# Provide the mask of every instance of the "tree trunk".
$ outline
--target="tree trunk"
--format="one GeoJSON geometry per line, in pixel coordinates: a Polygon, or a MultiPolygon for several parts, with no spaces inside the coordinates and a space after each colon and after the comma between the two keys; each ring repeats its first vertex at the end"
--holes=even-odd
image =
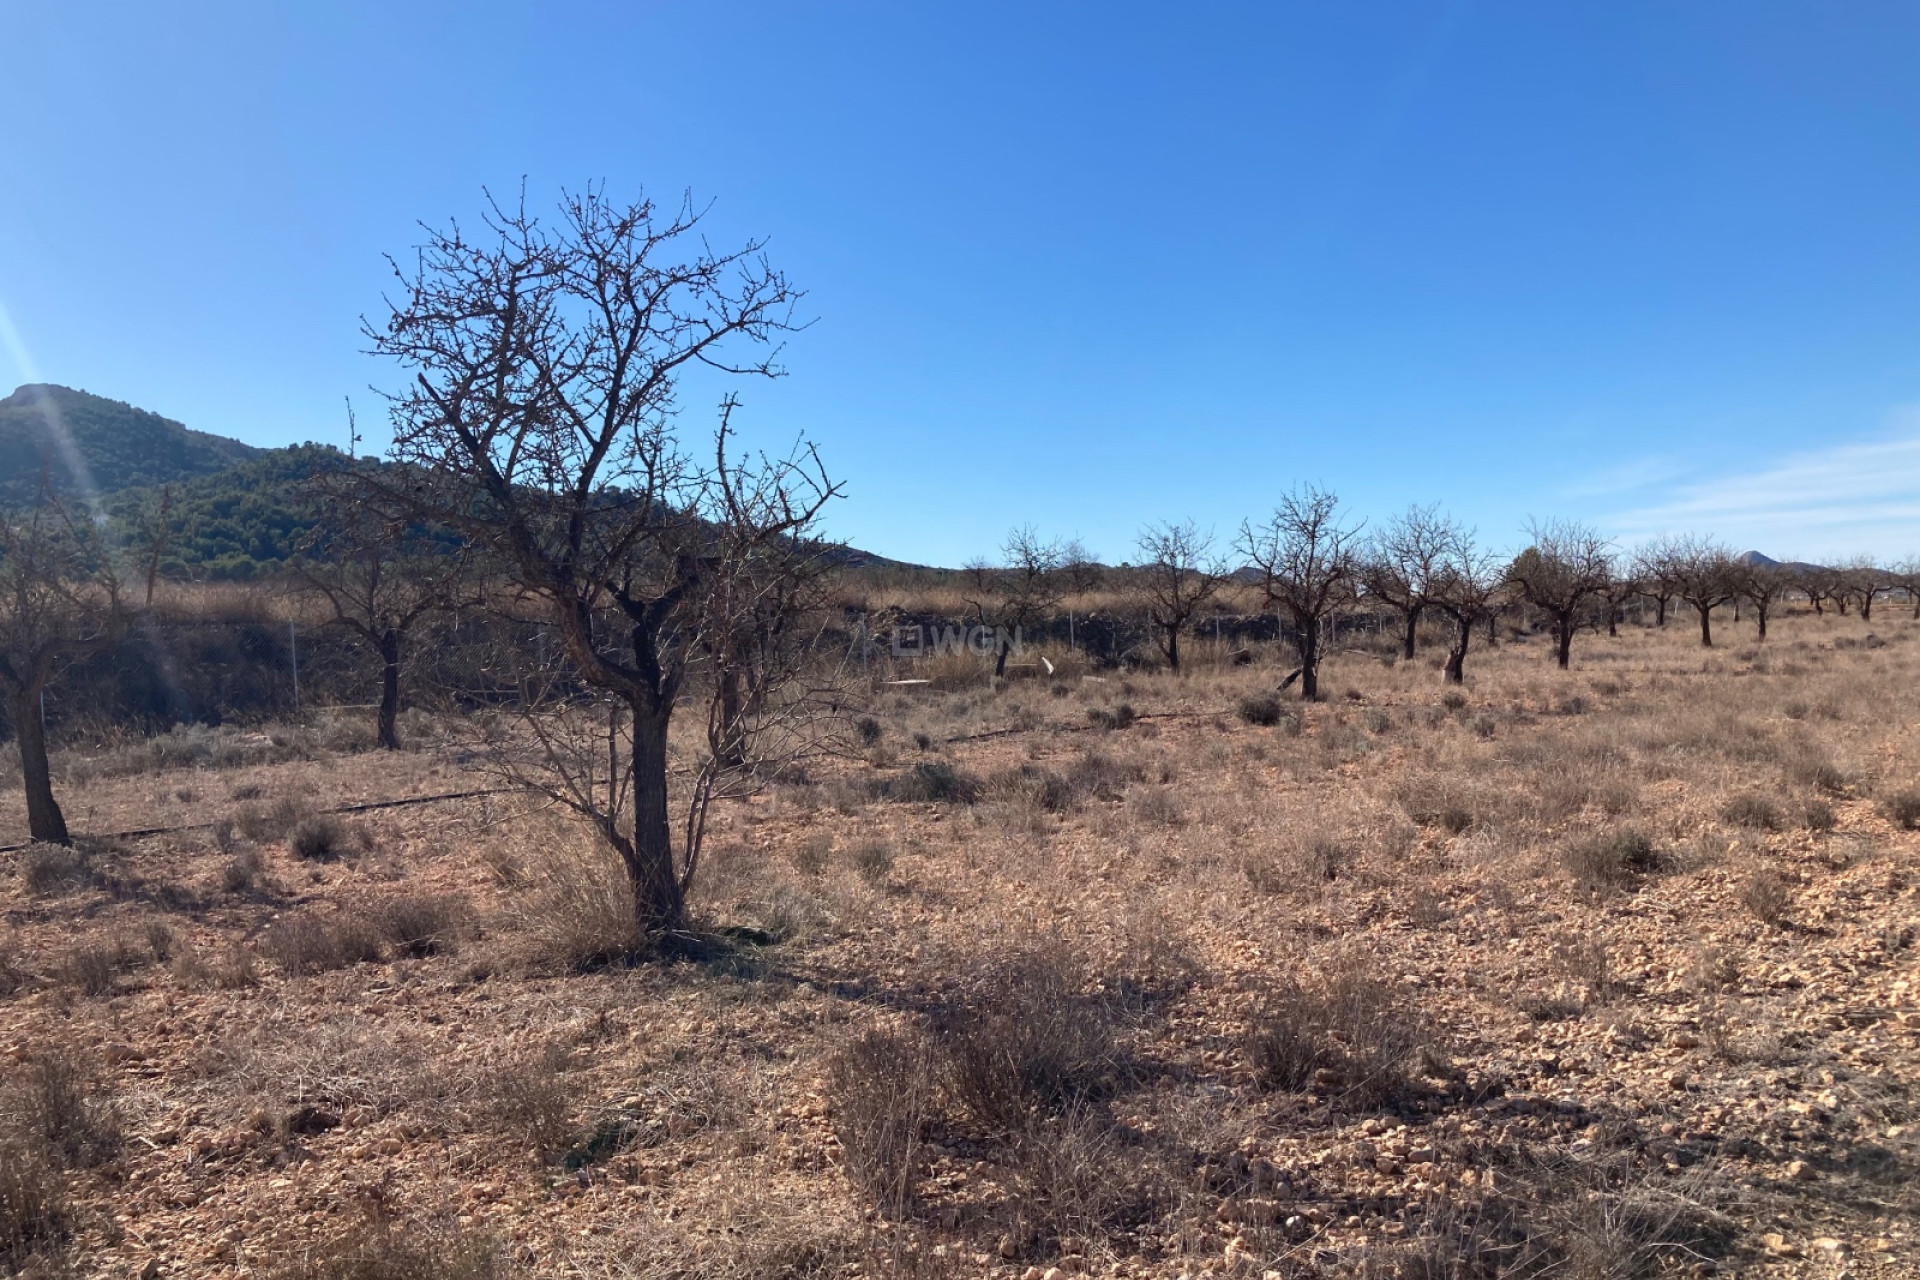
{"type": "Polygon", "coordinates": [[[1405,660],[1413,660],[1416,655],[1416,631],[1421,610],[1417,607],[1408,610],[1406,616],[1406,623],[1402,655],[1405,660]]]}
{"type": "Polygon", "coordinates": [[[1498,643],[1497,629],[1498,613],[1497,609],[1489,612],[1486,619],[1487,625],[1487,642],[1490,647],[1497,647],[1498,643]]]}
{"type": "Polygon", "coordinates": [[[1862,593],[1861,615],[1862,621],[1871,621],[1871,610],[1875,593],[1871,589],[1862,593]]]}
{"type": "Polygon", "coordinates": [[[1167,625],[1166,630],[1167,636],[1165,646],[1165,653],[1171,673],[1179,673],[1179,628],[1174,625],[1167,625]]]}
{"type": "Polygon", "coordinates": [[[996,656],[994,671],[995,677],[1003,677],[1008,658],[1011,650],[1011,641],[1003,635],[1000,641],[996,656]]]}
{"type": "Polygon", "coordinates": [[[1444,675],[1446,682],[1461,685],[1464,681],[1463,666],[1469,646],[1472,629],[1472,619],[1463,616],[1457,620],[1457,629],[1455,641],[1451,647],[1445,664],[1444,675]]]}
{"type": "Polygon", "coordinates": [[[383,750],[398,750],[397,723],[400,695],[400,642],[397,629],[389,628],[380,637],[380,650],[383,664],[381,700],[378,713],[377,745],[383,750]]]}
{"type": "Polygon", "coordinates": [[[1848,597],[1844,594],[1836,594],[1833,598],[1836,605],[1837,613],[1841,616],[1846,616],[1848,609],[1848,597]]]}
{"type": "Polygon", "coordinates": [[[1703,647],[1712,648],[1712,642],[1710,622],[1711,618],[1711,606],[1697,603],[1695,606],[1699,615],[1703,647]]]}
{"type": "Polygon", "coordinates": [[[1318,619],[1309,619],[1299,630],[1299,649],[1301,660],[1301,675],[1300,684],[1302,701],[1317,701],[1317,666],[1319,654],[1318,619]]]}
{"type": "Polygon", "coordinates": [[[1762,641],[1766,640],[1768,617],[1768,605],[1755,602],[1755,607],[1757,626],[1757,638],[1762,641]]]}
{"type": "Polygon", "coordinates": [[[1619,614],[1619,608],[1611,603],[1608,604],[1607,633],[1610,637],[1618,637],[1617,623],[1619,614]]]}
{"type": "Polygon", "coordinates": [[[1664,595],[1656,596],[1657,606],[1656,627],[1664,628],[1667,624],[1668,597],[1664,595]]]}
{"type": "Polygon", "coordinates": [[[632,776],[633,836],[627,848],[621,850],[634,898],[637,923],[645,935],[684,927],[685,905],[673,855],[667,781],[668,756],[667,743],[671,705],[656,711],[637,699],[628,703],[633,725],[632,776]]]}
{"type": "Polygon", "coordinates": [[[10,700],[9,710],[14,720],[23,776],[30,836],[34,841],[70,845],[71,839],[62,812],[53,794],[44,731],[40,716],[39,691],[30,687],[10,700]]]}
{"type": "Polygon", "coordinates": [[[1568,669],[1570,660],[1570,651],[1575,627],[1573,613],[1569,612],[1556,618],[1555,623],[1555,630],[1557,653],[1557,666],[1563,670],[1568,669]]]}
{"type": "Polygon", "coordinates": [[[714,727],[714,735],[709,745],[717,762],[724,767],[737,768],[744,763],[745,750],[742,720],[744,713],[739,671],[732,662],[724,662],[717,676],[721,723],[714,727]]]}

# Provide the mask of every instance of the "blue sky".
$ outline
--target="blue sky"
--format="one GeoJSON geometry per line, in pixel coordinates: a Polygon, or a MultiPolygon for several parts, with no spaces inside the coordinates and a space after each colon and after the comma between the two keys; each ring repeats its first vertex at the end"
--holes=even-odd
{"type": "MultiPolygon", "coordinates": [[[[764,234],[818,322],[790,345],[785,382],[745,387],[745,423],[771,445],[804,431],[850,488],[833,531],[883,554],[950,565],[994,550],[1010,526],[1029,522],[1123,560],[1142,522],[1190,516],[1225,533],[1300,480],[1332,486],[1363,516],[1436,500],[1506,544],[1529,514],[1585,517],[1623,540],[1683,527],[1779,555],[1920,554],[1920,5],[1721,3],[880,4],[124,3],[9,1],[0,7],[0,99],[0,380],[73,384],[260,444],[345,439],[345,396],[368,424],[385,371],[359,352],[358,316],[379,309],[384,252],[405,252],[419,221],[474,215],[483,185],[547,197],[587,181],[711,200],[716,243],[764,234]]],[[[703,401],[690,396],[685,430],[707,430],[703,401]]]]}

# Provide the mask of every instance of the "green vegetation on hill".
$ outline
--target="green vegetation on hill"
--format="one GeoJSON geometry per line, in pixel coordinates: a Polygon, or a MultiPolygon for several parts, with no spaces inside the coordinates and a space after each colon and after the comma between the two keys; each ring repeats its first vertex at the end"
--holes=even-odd
{"type": "Polygon", "coordinates": [[[135,489],[108,499],[107,509],[117,535],[125,541],[144,543],[150,538],[164,501],[167,513],[167,535],[160,568],[164,577],[245,582],[277,569],[296,553],[303,537],[315,526],[319,514],[300,483],[317,473],[346,463],[346,455],[328,446],[307,444],[263,451],[236,466],[180,484],[135,489]]]}
{"type": "Polygon", "coordinates": [[[177,483],[212,474],[261,455],[262,451],[235,440],[192,430],[175,421],[125,403],[55,385],[35,384],[21,387],[0,402],[0,503],[14,505],[33,501],[44,473],[54,492],[67,496],[102,497],[143,486],[177,483]]]}

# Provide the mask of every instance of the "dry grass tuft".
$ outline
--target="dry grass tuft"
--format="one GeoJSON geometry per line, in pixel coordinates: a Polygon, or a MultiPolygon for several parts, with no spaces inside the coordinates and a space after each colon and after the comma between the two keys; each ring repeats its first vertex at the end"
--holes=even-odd
{"type": "Polygon", "coordinates": [[[1244,1049],[1257,1083],[1263,1088],[1325,1093],[1343,1105],[1364,1110],[1387,1104],[1406,1092],[1414,1072],[1436,1053],[1431,1034],[1386,978],[1363,958],[1347,957],[1310,982],[1281,977],[1269,989],[1244,1039],[1244,1049]]]}
{"type": "Polygon", "coordinates": [[[934,1103],[934,1060],[928,1040],[916,1031],[870,1028],[851,1039],[829,1059],[827,1093],[832,1103],[834,1128],[848,1176],[886,1211],[899,1217],[910,1200],[922,1162],[924,1134],[934,1103]]]}
{"type": "Polygon", "coordinates": [[[498,1244],[485,1237],[421,1222],[401,1223],[378,1217],[266,1272],[270,1280],[504,1280],[511,1272],[504,1252],[498,1244]]]}

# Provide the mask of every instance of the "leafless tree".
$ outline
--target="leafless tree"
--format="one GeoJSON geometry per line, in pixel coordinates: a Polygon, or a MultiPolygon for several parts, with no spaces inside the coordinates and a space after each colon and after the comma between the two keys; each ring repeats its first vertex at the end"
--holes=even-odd
{"type": "Polygon", "coordinates": [[[1892,584],[1888,572],[1876,565],[1870,557],[1862,556],[1853,559],[1838,574],[1838,592],[1859,603],[1860,615],[1863,621],[1870,621],[1872,608],[1877,596],[1892,584]]]}
{"type": "Polygon", "coordinates": [[[1634,555],[1630,572],[1639,585],[1639,593],[1656,601],[1656,625],[1663,628],[1667,624],[1669,604],[1678,592],[1677,557],[1674,539],[1660,538],[1643,545],[1634,555]]]}
{"type": "Polygon", "coordinates": [[[1404,627],[1402,657],[1408,660],[1415,658],[1418,622],[1431,601],[1435,579],[1458,531],[1436,504],[1427,507],[1413,506],[1378,529],[1361,562],[1361,586],[1367,595],[1388,605],[1399,614],[1404,627]]]}
{"type": "Polygon", "coordinates": [[[1637,566],[1629,565],[1624,572],[1616,570],[1600,594],[1605,612],[1605,625],[1607,634],[1611,637],[1618,637],[1618,625],[1628,601],[1645,594],[1645,582],[1636,572],[1637,566]]]}
{"type": "Polygon", "coordinates": [[[53,794],[42,708],[42,694],[78,660],[114,647],[131,618],[111,556],[101,544],[93,522],[75,516],[51,494],[43,478],[38,502],[27,510],[0,512],[0,689],[19,749],[31,839],[64,845],[72,843],[63,813],[53,794]]]}
{"type": "Polygon", "coordinates": [[[1317,671],[1321,655],[1320,632],[1324,620],[1353,598],[1356,588],[1359,525],[1346,524],[1335,493],[1307,485],[1284,496],[1270,519],[1260,526],[1243,522],[1237,549],[1255,569],[1266,601],[1290,620],[1300,661],[1299,678],[1302,699],[1312,700],[1318,697],[1317,671]]]}
{"type": "Polygon", "coordinates": [[[1889,573],[1894,585],[1905,592],[1907,599],[1911,606],[1914,620],[1920,621],[1920,557],[1909,557],[1892,567],[1889,573]]]}
{"type": "Polygon", "coordinates": [[[1473,531],[1455,529],[1436,565],[1429,593],[1432,605],[1446,615],[1455,627],[1444,669],[1444,679],[1453,684],[1464,683],[1464,664],[1475,624],[1495,614],[1504,579],[1503,568],[1494,552],[1478,547],[1473,531]]]}
{"type": "Polygon", "coordinates": [[[1062,543],[1059,549],[1060,565],[1059,571],[1067,595],[1084,594],[1098,589],[1106,578],[1106,569],[1077,536],[1062,543]]]}
{"type": "Polygon", "coordinates": [[[1835,601],[1841,613],[1845,613],[1845,596],[1837,593],[1837,577],[1834,571],[1822,566],[1803,565],[1795,568],[1792,573],[1793,586],[1804,595],[1817,616],[1824,616],[1824,603],[1830,600],[1835,601]]]}
{"type": "Polygon", "coordinates": [[[1793,585],[1792,576],[1776,563],[1749,562],[1738,566],[1737,583],[1740,596],[1755,608],[1758,640],[1766,640],[1770,613],[1777,602],[1783,599],[1793,585]]]}
{"type": "Polygon", "coordinates": [[[1046,615],[1061,599],[1067,587],[1061,571],[1063,556],[1060,544],[1041,539],[1031,525],[1011,530],[1002,548],[1002,564],[981,570],[975,595],[969,600],[981,625],[996,629],[994,675],[1003,676],[1016,636],[1046,615]]]}
{"type": "Polygon", "coordinates": [[[1714,608],[1731,602],[1741,597],[1741,567],[1727,550],[1709,540],[1689,537],[1676,542],[1674,550],[1674,569],[1679,597],[1694,607],[1699,617],[1703,647],[1712,647],[1711,616],[1714,608]]]}
{"type": "Polygon", "coordinates": [[[806,538],[837,489],[810,447],[747,463],[733,447],[734,396],[726,396],[706,458],[683,449],[675,431],[679,380],[693,368],[747,377],[780,377],[777,342],[794,327],[799,293],[766,261],[760,241],[717,253],[697,233],[700,214],[687,202],[666,210],[645,198],[624,206],[591,189],[564,197],[551,228],[519,206],[490,203],[482,234],[430,227],[413,263],[394,266],[399,292],[384,323],[365,327],[373,352],[396,362],[411,382],[390,396],[396,481],[385,490],[418,517],[448,525],[491,556],[558,634],[573,680],[612,699],[604,792],[583,797],[575,785],[554,789],[589,818],[624,861],[641,926],[651,933],[683,927],[685,893],[697,866],[711,760],[698,770],[677,855],[669,797],[669,725],[693,669],[720,649],[709,629],[740,611],[713,598],[731,584],[739,559],[806,538]]]}
{"type": "Polygon", "coordinates": [[[1552,622],[1556,643],[1556,661],[1561,670],[1568,668],[1573,635],[1583,611],[1603,596],[1613,576],[1613,560],[1607,540],[1587,526],[1565,520],[1535,520],[1527,527],[1532,544],[1507,567],[1506,582],[1528,603],[1546,613],[1552,622]]]}
{"type": "Polygon", "coordinates": [[[291,565],[297,587],[325,604],[331,614],[330,623],[352,633],[378,656],[382,676],[376,736],[380,748],[398,750],[397,718],[401,708],[403,652],[413,630],[430,615],[452,608],[467,559],[465,546],[455,537],[438,537],[358,484],[352,471],[322,478],[315,491],[323,514],[291,565]]]}
{"type": "Polygon", "coordinates": [[[1227,569],[1215,556],[1213,533],[1200,531],[1192,521],[1150,524],[1141,531],[1136,543],[1142,561],[1131,579],[1141,595],[1157,633],[1157,641],[1171,671],[1180,671],[1180,639],[1197,612],[1216,596],[1226,580],[1227,569]]]}

